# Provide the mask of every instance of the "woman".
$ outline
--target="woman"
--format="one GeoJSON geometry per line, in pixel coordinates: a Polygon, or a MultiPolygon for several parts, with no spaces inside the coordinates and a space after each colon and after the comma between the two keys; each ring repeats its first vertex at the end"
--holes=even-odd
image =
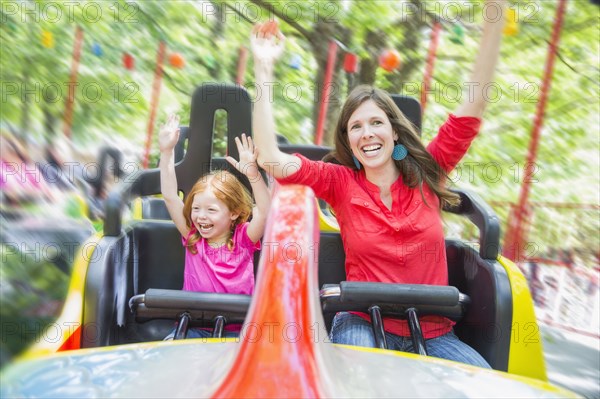
{"type": "MultiPolygon", "coordinates": [[[[447,176],[465,154],[478,131],[486,102],[481,89],[491,81],[498,57],[504,20],[485,22],[481,44],[470,82],[476,89],[455,113],[451,114],[427,148],[422,144],[417,133],[386,92],[369,86],[359,86],[350,93],[342,109],[336,128],[334,157],[340,164],[311,161],[299,155],[292,155],[281,152],[277,145],[272,107],[266,96],[258,96],[254,107],[253,126],[256,144],[260,151],[258,163],[282,183],[306,184],[332,206],[338,220],[346,254],[346,280],[394,283],[448,285],[446,257],[440,209],[444,203],[456,203],[459,199],[444,187],[447,176]]],[[[490,367],[479,354],[454,335],[451,320],[437,316],[426,316],[420,320],[429,355],[484,367],[490,367]]],[[[282,54],[284,38],[275,21],[255,26],[251,40],[255,63],[256,85],[267,85],[272,83],[274,62],[282,54]]],[[[342,312],[336,315],[332,323],[331,340],[336,343],[375,347],[368,315],[342,312]]],[[[390,349],[412,352],[412,344],[406,320],[385,319],[386,340],[390,349]]]]}

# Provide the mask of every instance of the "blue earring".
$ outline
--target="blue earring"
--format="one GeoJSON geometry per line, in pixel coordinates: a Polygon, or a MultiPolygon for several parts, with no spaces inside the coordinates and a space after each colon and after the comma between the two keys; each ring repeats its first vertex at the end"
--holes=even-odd
{"type": "Polygon", "coordinates": [[[353,160],[355,165],[358,170],[362,169],[361,168],[361,165],[357,158],[353,155],[352,156],[353,160]]]}
{"type": "Polygon", "coordinates": [[[398,161],[402,160],[407,156],[408,152],[405,146],[401,144],[396,144],[393,149],[392,155],[392,159],[398,161]]]}

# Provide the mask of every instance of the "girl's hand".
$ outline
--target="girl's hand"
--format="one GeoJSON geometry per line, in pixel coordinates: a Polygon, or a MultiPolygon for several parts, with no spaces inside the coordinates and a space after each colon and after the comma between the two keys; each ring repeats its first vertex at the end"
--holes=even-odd
{"type": "Polygon", "coordinates": [[[179,125],[180,120],[179,116],[174,114],[170,114],[165,124],[160,128],[159,135],[159,146],[160,152],[167,152],[173,150],[178,141],[180,132],[179,125]]]}
{"type": "Polygon", "coordinates": [[[227,161],[241,173],[245,175],[251,182],[260,175],[257,162],[258,151],[255,147],[251,137],[242,134],[241,139],[237,136],[235,140],[240,159],[239,162],[229,155],[225,157],[227,161]]]}
{"type": "Polygon", "coordinates": [[[285,38],[279,29],[278,22],[273,20],[260,24],[256,24],[252,30],[251,39],[251,46],[255,62],[255,65],[260,64],[264,64],[272,66],[281,55],[283,53],[285,38]]]}

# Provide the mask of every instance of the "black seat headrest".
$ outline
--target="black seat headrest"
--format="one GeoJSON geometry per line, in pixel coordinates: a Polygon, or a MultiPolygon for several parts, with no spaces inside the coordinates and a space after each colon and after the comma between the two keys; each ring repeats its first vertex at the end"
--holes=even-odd
{"type": "MultiPolygon", "coordinates": [[[[201,175],[213,170],[213,164],[212,147],[214,139],[214,130],[215,114],[217,110],[224,110],[227,114],[227,150],[229,155],[236,159],[240,158],[234,140],[243,133],[252,136],[251,109],[252,111],[251,101],[248,93],[242,86],[220,83],[206,83],[197,88],[192,97],[190,125],[187,132],[188,141],[187,150],[182,161],[176,165],[176,171],[179,189],[186,195],[201,175]]],[[[221,168],[226,167],[240,178],[240,176],[233,168],[229,169],[229,164],[225,162],[218,166],[221,168]]]]}
{"type": "MultiPolygon", "coordinates": [[[[251,111],[251,102],[249,94],[242,86],[222,83],[206,83],[197,88],[192,97],[190,124],[180,141],[182,143],[187,139],[187,148],[182,160],[175,165],[178,189],[186,195],[201,175],[213,170],[212,147],[214,136],[214,129],[215,111],[224,110],[227,114],[227,144],[228,154],[237,159],[239,155],[235,143],[235,138],[243,133],[252,136],[251,111]]],[[[160,194],[160,173],[159,168],[137,171],[123,184],[110,194],[106,202],[106,216],[104,228],[105,235],[120,235],[122,210],[123,206],[135,198],[160,194]]],[[[240,178],[239,172],[233,170],[228,163],[217,160],[219,168],[227,168],[240,178]]],[[[179,147],[183,150],[183,144],[179,147]]]]}
{"type": "Polygon", "coordinates": [[[419,102],[415,98],[407,96],[396,94],[392,94],[391,96],[395,103],[402,112],[413,125],[416,129],[420,136],[421,133],[422,123],[422,115],[421,106],[419,102]]]}

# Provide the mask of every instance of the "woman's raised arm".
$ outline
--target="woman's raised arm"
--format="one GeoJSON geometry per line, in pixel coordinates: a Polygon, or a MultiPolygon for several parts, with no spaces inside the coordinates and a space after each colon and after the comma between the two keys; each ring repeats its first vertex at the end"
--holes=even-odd
{"type": "Polygon", "coordinates": [[[484,94],[486,86],[492,82],[499,55],[501,42],[506,15],[506,0],[486,0],[486,4],[497,9],[500,14],[493,18],[488,17],[484,15],[483,33],[481,38],[479,51],[471,73],[469,82],[466,82],[468,86],[468,93],[464,96],[464,100],[455,112],[455,116],[470,116],[482,118],[487,102],[484,94]]]}
{"type": "Polygon", "coordinates": [[[259,148],[258,159],[259,165],[275,178],[285,177],[290,173],[299,169],[301,160],[297,157],[280,151],[277,142],[273,109],[271,101],[272,97],[269,92],[272,88],[274,80],[273,73],[275,61],[283,52],[284,44],[284,37],[280,32],[276,21],[270,21],[263,24],[257,24],[254,28],[251,35],[251,45],[254,58],[255,82],[258,90],[254,106],[252,122],[255,145],[259,148]]]}

